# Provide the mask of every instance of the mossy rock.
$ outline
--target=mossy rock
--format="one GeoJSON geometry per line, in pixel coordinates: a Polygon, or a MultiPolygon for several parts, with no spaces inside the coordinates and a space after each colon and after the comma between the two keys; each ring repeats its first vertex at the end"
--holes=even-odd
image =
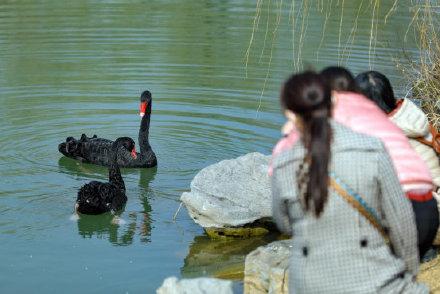
{"type": "Polygon", "coordinates": [[[231,280],[243,280],[244,276],[244,261],[243,263],[237,264],[221,271],[216,272],[214,275],[215,278],[231,280]]]}
{"type": "Polygon", "coordinates": [[[270,218],[265,218],[257,221],[253,223],[238,227],[213,228],[204,228],[208,236],[213,239],[236,238],[246,238],[257,237],[266,235],[270,233],[279,233],[275,225],[270,218]]]}
{"type": "Polygon", "coordinates": [[[245,238],[261,236],[265,235],[269,233],[269,229],[262,227],[238,227],[236,228],[205,228],[205,230],[209,237],[213,238],[214,239],[219,239],[231,237],[240,238],[245,238]]]}

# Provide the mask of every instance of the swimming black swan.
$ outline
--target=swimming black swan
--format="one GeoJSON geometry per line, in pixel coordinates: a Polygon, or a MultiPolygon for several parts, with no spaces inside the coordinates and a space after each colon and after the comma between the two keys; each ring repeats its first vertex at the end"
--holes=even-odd
{"type": "MultiPolygon", "coordinates": [[[[137,157],[135,160],[127,150],[119,150],[117,160],[119,167],[138,168],[149,168],[157,165],[157,158],[149,143],[149,131],[152,103],[152,97],[150,91],[145,91],[141,94],[140,101],[140,114],[142,118],[140,126],[138,138],[140,147],[140,153],[136,153],[137,157]]],[[[89,138],[83,133],[79,141],[72,137],[68,137],[65,142],[59,144],[58,148],[61,153],[66,156],[83,162],[107,166],[111,165],[110,151],[113,141],[107,139],[99,138],[95,135],[89,138]]]]}
{"type": "MultiPolygon", "coordinates": [[[[120,137],[111,145],[111,152],[109,155],[112,159],[109,169],[109,182],[103,183],[104,182],[93,181],[81,187],[78,193],[75,208],[77,212],[85,214],[99,214],[110,211],[110,212],[114,213],[123,208],[127,200],[125,193],[125,186],[117,161],[118,150],[124,149],[130,153],[134,150],[135,144],[131,138],[125,137],[120,137]]],[[[135,153],[132,153],[133,157],[137,157],[135,153]]]]}

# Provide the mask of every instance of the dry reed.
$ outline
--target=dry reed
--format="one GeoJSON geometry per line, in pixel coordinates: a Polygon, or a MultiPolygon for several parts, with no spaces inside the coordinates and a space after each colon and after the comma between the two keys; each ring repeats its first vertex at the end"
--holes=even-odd
{"type": "Polygon", "coordinates": [[[407,67],[399,63],[399,68],[404,72],[406,77],[409,81],[412,97],[420,100],[422,108],[427,114],[430,120],[438,130],[440,126],[440,39],[438,30],[440,23],[440,15],[438,11],[440,4],[440,0],[434,1],[425,0],[414,5],[413,8],[414,13],[412,30],[413,29],[418,43],[419,51],[418,58],[415,60],[410,59],[407,67]]]}
{"type": "MultiPolygon", "coordinates": [[[[378,22],[384,16],[379,13],[388,0],[361,0],[348,37],[344,38],[342,28],[345,21],[344,12],[345,0],[303,0],[298,3],[294,0],[289,3],[283,2],[283,0],[256,0],[256,12],[253,23],[252,33],[245,57],[246,76],[252,48],[257,32],[261,29],[259,25],[265,3],[267,8],[266,22],[263,26],[264,34],[263,47],[259,56],[259,64],[261,64],[267,46],[269,50],[266,73],[259,99],[257,113],[260,108],[262,99],[270,73],[275,40],[276,40],[279,26],[282,21],[282,13],[283,5],[290,5],[288,21],[292,31],[292,67],[295,72],[303,69],[302,54],[307,32],[309,15],[311,6],[316,2],[318,12],[323,16],[323,24],[321,41],[316,51],[316,57],[319,58],[319,52],[323,44],[326,30],[330,17],[339,17],[338,60],[338,65],[344,65],[350,57],[355,42],[358,26],[359,15],[367,10],[371,15],[369,42],[369,67],[373,67],[374,59],[378,36],[378,22]],[[270,11],[276,9],[276,18],[270,18],[270,11]],[[270,31],[272,44],[268,46],[267,42],[270,31]],[[270,22],[274,23],[271,27],[270,22]]],[[[399,62],[397,65],[404,73],[411,86],[413,98],[420,99],[422,108],[427,114],[432,123],[438,128],[440,127],[440,41],[438,29],[440,25],[439,14],[440,0],[412,0],[412,7],[414,15],[404,40],[412,29],[418,43],[420,53],[416,59],[408,58],[405,63],[399,62]]],[[[393,0],[391,8],[386,13],[384,17],[384,24],[386,25],[390,17],[396,10],[402,0],[393,0]]]]}

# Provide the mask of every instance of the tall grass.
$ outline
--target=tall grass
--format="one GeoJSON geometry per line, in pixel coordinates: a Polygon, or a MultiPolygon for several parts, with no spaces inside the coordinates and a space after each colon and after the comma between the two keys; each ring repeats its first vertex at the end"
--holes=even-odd
{"type": "MultiPolygon", "coordinates": [[[[303,70],[302,58],[303,50],[309,24],[310,10],[315,4],[323,20],[321,41],[316,51],[317,60],[323,43],[330,17],[338,19],[339,30],[338,43],[338,65],[345,65],[351,55],[351,50],[356,42],[359,16],[367,14],[370,18],[369,31],[369,46],[368,53],[370,69],[373,69],[375,53],[380,32],[379,23],[386,25],[391,21],[391,17],[400,5],[407,5],[406,0],[359,0],[358,8],[355,17],[351,19],[351,23],[347,24],[346,6],[350,0],[256,0],[256,11],[253,23],[253,30],[245,57],[246,71],[250,59],[252,47],[258,36],[264,35],[263,47],[259,59],[260,64],[266,47],[270,48],[269,60],[266,64],[267,70],[260,98],[259,109],[268,79],[272,62],[272,53],[280,24],[283,20],[288,22],[292,32],[291,38],[292,54],[291,60],[293,71],[303,70]],[[282,11],[287,9],[290,11],[287,19],[282,19],[282,11]],[[348,25],[352,26],[349,34],[344,34],[343,28],[348,25]],[[259,24],[266,10],[267,15],[263,24],[259,24]],[[276,17],[270,17],[271,10],[276,12],[276,17]],[[271,40],[272,44],[268,44],[271,40]]],[[[438,128],[440,127],[440,40],[439,36],[440,20],[440,0],[411,0],[413,18],[408,27],[405,42],[411,31],[417,41],[419,49],[419,53],[416,58],[410,57],[403,61],[396,62],[396,66],[403,72],[412,91],[413,98],[420,99],[422,107],[433,124],[438,128]]]]}
{"type": "Polygon", "coordinates": [[[400,0],[365,0],[360,0],[354,21],[349,22],[346,10],[347,5],[351,5],[350,0],[256,0],[256,7],[249,44],[245,56],[246,70],[251,57],[251,51],[258,35],[263,35],[263,46],[259,59],[260,63],[266,47],[272,48],[269,55],[270,57],[273,48],[267,46],[269,35],[272,42],[272,46],[277,37],[279,25],[285,20],[291,28],[292,58],[291,62],[294,70],[300,70],[303,68],[302,59],[303,49],[308,31],[310,14],[313,7],[319,13],[323,21],[321,41],[316,51],[317,58],[319,56],[319,52],[324,43],[325,36],[329,21],[332,17],[338,19],[338,28],[339,32],[338,39],[339,64],[344,64],[348,59],[350,55],[350,48],[354,45],[357,33],[359,16],[367,13],[371,20],[369,27],[369,52],[368,52],[371,68],[377,44],[378,34],[380,34],[379,23],[383,21],[386,24],[389,18],[395,11],[400,0]],[[348,25],[353,27],[347,37],[343,29],[348,25]],[[289,10],[288,17],[283,19],[283,11],[289,10]],[[272,12],[275,12],[276,16],[271,18],[272,12]],[[266,21],[261,25],[262,19],[266,21]]]}
{"type": "Polygon", "coordinates": [[[419,57],[415,60],[409,60],[409,67],[399,64],[400,69],[403,71],[411,86],[412,97],[420,100],[423,110],[427,113],[430,120],[438,130],[440,126],[440,38],[439,34],[440,22],[440,1],[424,0],[414,4],[413,7],[414,14],[412,28],[418,42],[419,52],[419,57]]]}
{"type": "Polygon", "coordinates": [[[262,47],[257,64],[266,66],[266,72],[259,99],[257,114],[259,110],[269,77],[272,63],[274,47],[279,33],[279,26],[287,22],[291,30],[291,43],[292,53],[291,62],[293,71],[298,71],[304,69],[303,58],[303,51],[309,27],[309,18],[313,7],[321,15],[323,22],[321,41],[316,51],[316,58],[319,59],[319,52],[325,42],[326,29],[331,18],[337,18],[339,27],[338,46],[339,57],[337,61],[338,65],[344,65],[351,56],[351,50],[355,44],[356,40],[359,18],[361,14],[369,14],[371,19],[369,31],[369,52],[368,52],[370,68],[372,68],[377,44],[379,23],[385,18],[385,23],[395,10],[399,0],[364,0],[359,0],[359,5],[354,20],[348,17],[346,10],[346,5],[350,5],[350,0],[256,0],[256,7],[249,44],[245,54],[245,65],[246,73],[252,57],[258,54],[251,54],[252,49],[259,50],[259,48],[253,48],[254,44],[262,40],[262,47]],[[351,29],[347,37],[343,28],[347,26],[349,20],[351,29]],[[289,12],[286,18],[285,10],[289,12]],[[384,7],[389,7],[385,12],[384,7]],[[264,62],[261,61],[265,57],[264,62]]]}

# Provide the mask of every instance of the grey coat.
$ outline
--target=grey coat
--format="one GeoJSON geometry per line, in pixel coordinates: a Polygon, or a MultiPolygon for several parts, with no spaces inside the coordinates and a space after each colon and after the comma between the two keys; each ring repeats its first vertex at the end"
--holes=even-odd
{"type": "Polygon", "coordinates": [[[329,187],[329,197],[323,212],[319,218],[303,210],[297,191],[295,172],[304,156],[304,149],[301,143],[296,143],[291,150],[286,151],[273,158],[274,172],[272,178],[273,208],[273,216],[279,228],[286,233],[293,235],[289,277],[289,291],[293,293],[429,293],[424,285],[413,282],[419,266],[418,258],[416,229],[413,211],[401,188],[391,161],[380,140],[375,138],[357,133],[332,121],[333,137],[330,170],[347,185],[360,194],[369,205],[378,213],[382,223],[388,228],[395,253],[394,255],[378,231],[356,210],[329,187]]]}

